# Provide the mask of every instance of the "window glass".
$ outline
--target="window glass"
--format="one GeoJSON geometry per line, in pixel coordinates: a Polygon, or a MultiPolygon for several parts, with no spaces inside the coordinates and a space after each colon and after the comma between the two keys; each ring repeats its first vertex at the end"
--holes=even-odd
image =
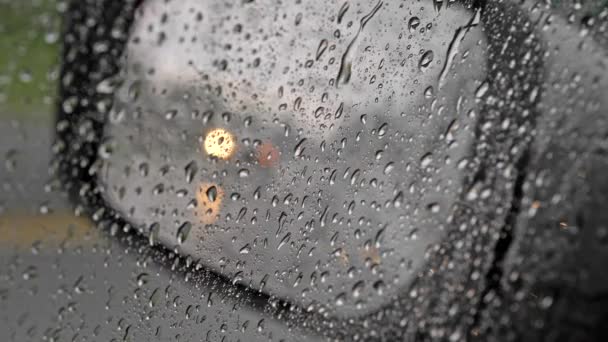
{"type": "Polygon", "coordinates": [[[479,340],[483,341],[602,340],[608,282],[603,268],[608,252],[608,219],[602,210],[608,188],[606,179],[608,124],[606,120],[608,9],[605,1],[453,0],[310,1],[248,0],[0,0],[0,340],[101,340],[312,341],[479,340]]]}

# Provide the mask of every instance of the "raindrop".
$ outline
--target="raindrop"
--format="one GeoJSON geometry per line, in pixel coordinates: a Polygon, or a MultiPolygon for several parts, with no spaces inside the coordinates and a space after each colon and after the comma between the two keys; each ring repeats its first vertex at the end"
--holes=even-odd
{"type": "Polygon", "coordinates": [[[433,213],[438,213],[440,210],[440,205],[437,203],[432,203],[427,206],[427,209],[433,213]]]}
{"type": "Polygon", "coordinates": [[[191,161],[185,168],[185,173],[186,181],[189,183],[191,183],[196,174],[198,170],[198,167],[196,162],[195,161],[191,161]]]}
{"type": "Polygon", "coordinates": [[[318,47],[316,54],[316,60],[318,61],[326,50],[328,46],[328,42],[326,39],[322,39],[318,47]]]}
{"type": "Polygon", "coordinates": [[[177,110],[170,110],[166,112],[164,117],[165,117],[166,120],[171,120],[177,116],[178,112],[177,110]]]}
{"type": "Polygon", "coordinates": [[[251,248],[250,244],[248,244],[244,245],[239,251],[239,254],[249,254],[250,250],[251,250],[251,248]]]}
{"type": "Polygon", "coordinates": [[[304,150],[304,146],[307,139],[305,138],[303,138],[296,146],[294,150],[294,157],[298,158],[299,157],[301,156],[304,150]]]}
{"type": "Polygon", "coordinates": [[[410,18],[409,22],[408,23],[408,27],[410,31],[410,32],[414,32],[420,24],[420,20],[419,18],[414,16],[415,17],[410,18]]]}
{"type": "Polygon", "coordinates": [[[425,169],[426,168],[432,163],[433,159],[433,157],[431,153],[426,153],[421,159],[421,168],[425,169]]]}
{"type": "Polygon", "coordinates": [[[368,22],[369,22],[382,6],[382,1],[379,1],[373,9],[366,15],[361,19],[360,24],[359,30],[352,40],[348,46],[341,59],[341,62],[338,74],[335,83],[336,87],[339,87],[340,84],[347,84],[350,80],[351,75],[352,71],[352,66],[354,59],[354,53],[357,47],[359,42],[358,38],[368,22]]]}
{"type": "Polygon", "coordinates": [[[387,163],[384,169],[384,173],[385,175],[389,175],[394,169],[394,163],[392,162],[388,162],[390,163],[387,163]]]}
{"type": "Polygon", "coordinates": [[[177,240],[179,244],[183,244],[182,243],[187,240],[189,233],[191,229],[192,225],[190,222],[184,222],[179,228],[177,232],[177,240]]]}
{"type": "Polygon", "coordinates": [[[379,127],[378,132],[378,136],[382,137],[383,136],[385,135],[388,129],[388,125],[389,124],[385,123],[379,127]]]}
{"type": "Polygon", "coordinates": [[[208,198],[210,202],[215,202],[215,201],[217,198],[217,190],[216,186],[211,186],[207,189],[206,193],[207,197],[208,198]]]}
{"type": "Polygon", "coordinates": [[[241,178],[245,178],[249,177],[250,173],[249,169],[240,169],[238,173],[239,177],[241,178]]]}
{"type": "Polygon", "coordinates": [[[352,294],[354,298],[356,298],[360,297],[362,291],[363,291],[365,283],[363,282],[365,281],[360,281],[356,283],[355,284],[352,289],[352,294]]]}
{"type": "Polygon", "coordinates": [[[144,272],[144,273],[139,274],[136,278],[136,282],[138,287],[141,287],[147,284],[149,275],[147,275],[149,274],[144,272]]]}
{"type": "Polygon", "coordinates": [[[349,9],[349,5],[348,2],[345,2],[341,7],[339,10],[337,18],[337,22],[339,25],[342,21],[344,16],[348,10],[349,9]]]}
{"type": "Polygon", "coordinates": [[[345,293],[341,293],[337,295],[335,300],[336,306],[342,306],[346,300],[346,295],[345,293]]]}
{"type": "Polygon", "coordinates": [[[432,50],[427,50],[422,56],[419,62],[419,68],[422,72],[426,71],[433,60],[434,55],[432,50]]]}
{"type": "Polygon", "coordinates": [[[486,94],[489,89],[489,85],[488,82],[484,82],[478,87],[475,93],[476,98],[480,99],[481,98],[486,94]]]}

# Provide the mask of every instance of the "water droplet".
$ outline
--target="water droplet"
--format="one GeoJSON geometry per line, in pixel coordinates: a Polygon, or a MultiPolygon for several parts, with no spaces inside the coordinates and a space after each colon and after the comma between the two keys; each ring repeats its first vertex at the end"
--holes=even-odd
{"type": "Polygon", "coordinates": [[[138,98],[141,91],[141,82],[139,81],[134,81],[129,87],[128,92],[128,96],[131,101],[136,101],[138,98]]]}
{"type": "Polygon", "coordinates": [[[326,39],[322,39],[318,47],[316,54],[316,60],[318,61],[326,50],[328,46],[328,42],[326,39]]]}
{"type": "Polygon", "coordinates": [[[384,173],[385,175],[389,175],[394,169],[394,163],[392,162],[388,162],[390,163],[387,163],[384,169],[384,173]]]}
{"type": "Polygon", "coordinates": [[[210,202],[215,202],[215,201],[217,198],[217,190],[216,186],[211,186],[207,189],[206,193],[207,197],[208,198],[210,202]]]}
{"type": "Polygon", "coordinates": [[[415,17],[410,18],[410,19],[408,22],[408,27],[410,31],[410,32],[414,32],[420,24],[420,20],[419,18],[414,16],[415,17]]]}
{"type": "Polygon", "coordinates": [[[188,183],[191,183],[194,178],[195,177],[198,170],[198,167],[196,162],[194,161],[192,161],[188,164],[187,164],[184,170],[185,170],[185,174],[186,180],[188,183]]]}
{"type": "Polygon", "coordinates": [[[166,112],[164,117],[165,117],[166,120],[171,120],[177,116],[178,112],[177,110],[170,110],[166,112]]]}
{"type": "Polygon", "coordinates": [[[433,213],[438,213],[440,210],[440,205],[437,203],[430,203],[427,207],[427,209],[433,213]]]}
{"type": "Polygon", "coordinates": [[[145,272],[140,274],[136,277],[136,282],[138,287],[141,287],[147,284],[149,275],[145,272]]]}
{"type": "Polygon", "coordinates": [[[348,10],[349,9],[349,5],[348,2],[345,2],[341,7],[339,10],[337,18],[337,23],[339,24],[341,23],[344,16],[348,10]]]}
{"type": "Polygon", "coordinates": [[[247,244],[243,246],[239,251],[240,254],[249,254],[249,253],[251,249],[251,248],[250,244],[247,244]]]}
{"type": "Polygon", "coordinates": [[[396,208],[400,208],[404,200],[404,196],[402,192],[400,192],[402,191],[398,192],[396,196],[394,197],[393,202],[393,206],[396,208]]]}
{"type": "Polygon", "coordinates": [[[481,98],[486,94],[489,89],[489,85],[488,82],[484,82],[478,87],[475,93],[476,98],[480,99],[481,98]]]}
{"type": "Polygon", "coordinates": [[[373,285],[374,290],[376,291],[379,296],[383,295],[386,286],[385,283],[381,280],[377,280],[373,285]]]}
{"type": "Polygon", "coordinates": [[[428,167],[432,162],[433,161],[433,157],[431,153],[426,153],[421,159],[421,168],[424,169],[428,167]]]}
{"type": "Polygon", "coordinates": [[[179,228],[177,232],[177,236],[178,244],[182,244],[183,242],[187,240],[190,231],[193,225],[189,222],[184,222],[179,228]]]}
{"type": "Polygon", "coordinates": [[[427,50],[422,56],[419,62],[419,68],[422,72],[426,71],[433,60],[434,55],[432,50],[427,50]]]}
{"type": "Polygon", "coordinates": [[[378,136],[382,137],[383,136],[387,133],[388,129],[388,125],[389,124],[385,123],[379,127],[378,132],[378,136]]]}
{"type": "Polygon", "coordinates": [[[294,157],[298,158],[299,157],[301,156],[304,150],[304,146],[307,139],[305,138],[304,138],[295,146],[294,153],[294,157]]]}
{"type": "Polygon", "coordinates": [[[278,250],[288,242],[290,242],[289,241],[291,237],[291,233],[287,233],[281,240],[277,248],[277,250],[278,250]]]}
{"type": "Polygon", "coordinates": [[[361,293],[363,290],[365,285],[364,281],[359,281],[353,285],[352,292],[353,297],[356,298],[360,297],[361,293]]]}
{"type": "Polygon", "coordinates": [[[336,306],[342,306],[346,300],[346,295],[345,293],[341,293],[337,295],[335,299],[336,306]]]}
{"type": "Polygon", "coordinates": [[[335,86],[338,87],[342,84],[346,84],[350,81],[352,70],[352,66],[354,59],[354,53],[358,45],[359,41],[358,39],[361,33],[364,29],[366,25],[374,16],[382,6],[382,1],[379,1],[373,9],[366,15],[361,19],[360,24],[359,30],[350,43],[342,56],[339,71],[335,81],[335,86]]]}
{"type": "Polygon", "coordinates": [[[239,177],[241,178],[245,178],[249,177],[250,173],[249,169],[240,169],[238,172],[239,177]]]}

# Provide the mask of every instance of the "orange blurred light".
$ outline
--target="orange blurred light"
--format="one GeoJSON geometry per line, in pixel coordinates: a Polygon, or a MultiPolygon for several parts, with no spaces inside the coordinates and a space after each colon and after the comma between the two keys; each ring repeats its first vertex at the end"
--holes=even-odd
{"type": "Polygon", "coordinates": [[[221,206],[224,196],[224,192],[222,188],[213,183],[201,183],[196,193],[197,205],[196,215],[203,224],[211,224],[215,222],[219,216],[221,210],[221,206]]]}
{"type": "Polygon", "coordinates": [[[265,142],[260,145],[257,148],[256,158],[260,166],[267,168],[270,167],[274,167],[278,163],[280,154],[278,148],[268,142],[265,142]]]}

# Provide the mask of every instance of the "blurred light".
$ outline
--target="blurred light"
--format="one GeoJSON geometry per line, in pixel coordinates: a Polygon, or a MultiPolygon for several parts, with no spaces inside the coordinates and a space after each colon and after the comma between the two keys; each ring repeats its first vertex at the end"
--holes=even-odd
{"type": "Polygon", "coordinates": [[[62,212],[43,215],[33,215],[26,213],[11,213],[0,215],[0,247],[5,248],[32,248],[33,245],[41,243],[41,247],[54,248],[62,244],[65,247],[90,245],[99,241],[98,230],[94,228],[94,223],[83,217],[78,217],[68,212],[62,212]]]}
{"type": "Polygon", "coordinates": [[[215,222],[220,214],[221,206],[224,196],[224,192],[221,187],[213,183],[201,183],[196,193],[197,205],[197,216],[203,224],[211,224],[215,222]]]}
{"type": "Polygon", "coordinates": [[[268,142],[264,142],[259,146],[257,147],[257,151],[256,155],[259,165],[266,168],[273,167],[278,163],[280,155],[278,148],[268,142]]]}
{"type": "Polygon", "coordinates": [[[378,248],[371,246],[373,247],[368,247],[364,248],[361,252],[362,257],[365,262],[369,261],[373,264],[377,265],[381,263],[381,256],[379,251],[378,248]]]}
{"type": "Polygon", "coordinates": [[[225,160],[229,158],[235,153],[236,149],[236,143],[235,138],[230,132],[226,130],[221,128],[210,130],[207,134],[204,141],[204,146],[205,152],[209,155],[225,160]]]}

